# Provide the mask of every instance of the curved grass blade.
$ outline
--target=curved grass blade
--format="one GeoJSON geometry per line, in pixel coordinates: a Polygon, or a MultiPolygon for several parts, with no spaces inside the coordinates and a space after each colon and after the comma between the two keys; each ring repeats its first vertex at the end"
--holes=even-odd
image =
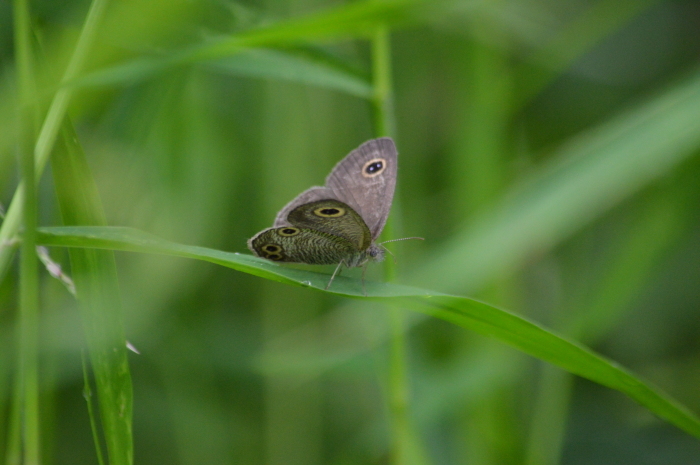
{"type": "Polygon", "coordinates": [[[340,91],[358,97],[367,99],[373,95],[373,90],[368,80],[352,74],[347,70],[319,57],[285,51],[265,49],[250,49],[234,55],[206,63],[207,67],[222,72],[246,77],[269,78],[318,86],[340,91]]]}
{"type": "Polygon", "coordinates": [[[442,2],[426,2],[419,0],[365,0],[328,8],[318,12],[252,28],[217,40],[193,49],[188,53],[183,54],[183,59],[197,61],[201,59],[223,57],[238,52],[242,48],[256,47],[274,44],[280,46],[342,39],[371,37],[378,26],[393,26],[415,22],[424,22],[442,2]]]}
{"type": "MultiPolygon", "coordinates": [[[[369,81],[332,62],[316,57],[285,51],[257,48],[259,49],[242,49],[239,53],[205,62],[200,65],[217,72],[245,77],[274,79],[311,85],[339,91],[361,98],[369,98],[374,94],[369,81]]],[[[141,57],[130,61],[97,71],[65,84],[68,87],[83,87],[128,85],[152,78],[184,65],[171,58],[141,57]]]]}
{"type": "MultiPolygon", "coordinates": [[[[368,282],[366,287],[369,298],[383,300],[392,299],[419,312],[436,317],[501,341],[530,355],[558,366],[572,373],[624,393],[657,415],[692,435],[700,438],[700,419],[669,396],[623,368],[575,342],[568,340],[521,317],[478,301],[400,285],[368,282]]],[[[96,248],[135,252],[162,254],[203,260],[276,281],[315,288],[321,292],[327,283],[328,275],[286,267],[252,256],[174,243],[135,229],[118,227],[52,227],[39,229],[39,243],[49,246],[96,248]]],[[[340,276],[328,292],[354,297],[362,297],[362,285],[358,280],[340,276]]]]}
{"type": "Polygon", "coordinates": [[[443,289],[478,290],[495,277],[515,268],[527,260],[532,252],[549,250],[582,227],[674,169],[684,161],[696,155],[700,144],[700,70],[696,70],[687,78],[655,97],[590,131],[578,136],[552,156],[552,162],[538,170],[537,174],[511,190],[500,203],[474,219],[431,255],[431,260],[412,273],[408,280],[443,289]]]}
{"type": "MultiPolygon", "coordinates": [[[[145,253],[151,253],[203,260],[257,276],[288,284],[294,284],[324,290],[330,277],[326,274],[284,266],[250,255],[222,251],[196,246],[189,246],[168,241],[151,234],[136,229],[124,227],[104,227],[77,226],[65,227],[39,228],[41,245],[92,248],[145,253]]],[[[426,291],[409,287],[366,281],[367,294],[376,297],[390,297],[406,295],[429,295],[426,291]]],[[[342,276],[337,276],[328,292],[353,297],[364,296],[361,281],[342,276]]]]}

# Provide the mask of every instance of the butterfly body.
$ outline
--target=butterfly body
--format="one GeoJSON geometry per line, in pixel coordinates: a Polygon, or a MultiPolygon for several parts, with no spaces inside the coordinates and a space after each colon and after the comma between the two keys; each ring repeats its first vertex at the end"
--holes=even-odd
{"type": "Polygon", "coordinates": [[[304,263],[318,265],[337,264],[336,273],[341,266],[350,267],[362,266],[370,260],[379,261],[384,258],[384,249],[375,243],[385,224],[392,202],[396,179],[397,165],[397,151],[391,138],[369,140],[353,151],[336,165],[329,175],[324,187],[313,187],[301,193],[278,213],[273,226],[260,232],[248,241],[248,246],[256,255],[273,261],[304,263]]]}

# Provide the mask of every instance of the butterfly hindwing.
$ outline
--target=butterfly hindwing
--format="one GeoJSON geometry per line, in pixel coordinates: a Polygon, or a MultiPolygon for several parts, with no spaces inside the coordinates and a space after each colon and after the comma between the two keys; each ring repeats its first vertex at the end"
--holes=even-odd
{"type": "Polygon", "coordinates": [[[284,262],[293,262],[323,265],[340,263],[357,254],[358,250],[354,245],[344,238],[332,235],[318,230],[288,226],[276,228],[269,228],[260,232],[248,241],[248,247],[259,256],[273,261],[284,262]]]}
{"type": "Polygon", "coordinates": [[[301,193],[281,209],[278,213],[273,224],[273,227],[279,227],[292,224],[287,219],[290,212],[301,205],[325,199],[335,199],[335,194],[331,190],[325,187],[312,187],[301,193]]]}

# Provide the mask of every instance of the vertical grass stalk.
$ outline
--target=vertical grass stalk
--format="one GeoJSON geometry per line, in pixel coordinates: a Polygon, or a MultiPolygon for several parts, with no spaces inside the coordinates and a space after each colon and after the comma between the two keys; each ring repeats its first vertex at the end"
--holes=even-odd
{"type": "MultiPolygon", "coordinates": [[[[409,403],[409,390],[404,316],[400,308],[393,306],[389,310],[391,331],[392,335],[389,358],[390,369],[388,387],[389,408],[393,433],[391,459],[392,464],[426,463],[425,457],[410,420],[409,403]]],[[[374,95],[372,100],[375,131],[376,136],[393,136],[395,132],[393,112],[390,35],[387,26],[378,26],[372,38],[372,70],[374,95]]],[[[396,275],[394,261],[390,259],[385,261],[385,276],[388,281],[393,281],[396,275]]],[[[393,237],[393,221],[389,219],[385,229],[387,237],[393,237]]]]}
{"type": "Polygon", "coordinates": [[[18,95],[17,112],[21,125],[20,137],[18,141],[21,178],[25,188],[22,204],[23,239],[21,245],[20,270],[18,339],[19,346],[18,367],[16,375],[12,418],[15,422],[11,425],[10,444],[8,450],[8,462],[21,460],[23,464],[36,465],[40,464],[39,389],[38,385],[39,303],[39,282],[37,257],[35,252],[37,220],[38,214],[34,159],[30,141],[33,141],[34,129],[32,122],[35,85],[32,61],[30,13],[27,0],[17,0],[14,5],[14,39],[18,73],[18,95]]]}
{"type": "Polygon", "coordinates": [[[21,247],[20,276],[19,354],[18,382],[21,387],[19,391],[22,398],[21,407],[22,435],[24,464],[31,465],[40,463],[39,438],[39,415],[38,364],[39,300],[38,266],[36,254],[37,201],[36,188],[34,180],[34,160],[31,150],[22,150],[21,156],[22,174],[26,187],[24,196],[23,215],[24,232],[21,247]]]}

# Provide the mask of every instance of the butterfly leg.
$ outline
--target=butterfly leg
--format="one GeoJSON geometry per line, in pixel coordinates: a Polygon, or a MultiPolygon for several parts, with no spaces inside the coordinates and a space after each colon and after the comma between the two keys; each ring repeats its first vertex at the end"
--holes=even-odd
{"type": "Polygon", "coordinates": [[[331,277],[325,289],[325,291],[329,289],[335,277],[341,273],[338,272],[342,271],[341,269],[345,262],[344,260],[341,260],[331,277]]]}

